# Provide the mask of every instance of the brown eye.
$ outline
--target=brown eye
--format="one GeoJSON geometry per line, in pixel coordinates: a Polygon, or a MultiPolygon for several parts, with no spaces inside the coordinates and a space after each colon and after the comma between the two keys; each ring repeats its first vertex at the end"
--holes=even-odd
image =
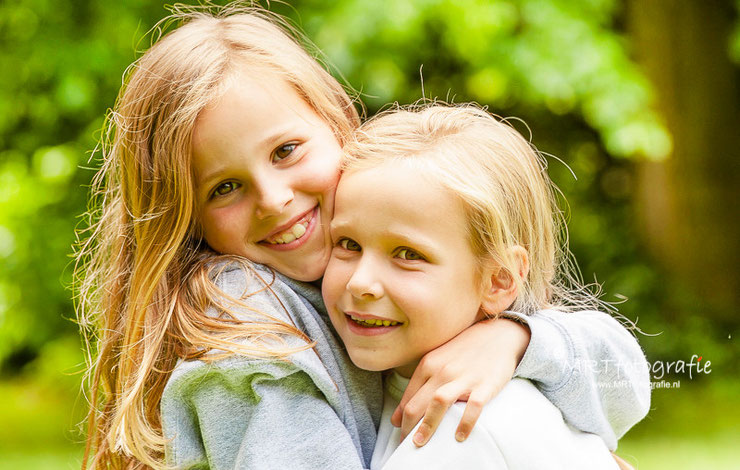
{"type": "Polygon", "coordinates": [[[424,260],[424,257],[418,253],[412,250],[407,248],[403,248],[397,253],[397,257],[401,259],[408,260],[424,260]]]}
{"type": "Polygon", "coordinates": [[[240,185],[235,182],[226,182],[219,185],[213,192],[213,196],[223,196],[228,194],[237,189],[240,185]]]}
{"type": "Polygon", "coordinates": [[[289,157],[293,152],[298,145],[291,143],[282,145],[275,150],[273,154],[273,162],[278,162],[284,159],[289,157]]]}
{"type": "Polygon", "coordinates": [[[346,238],[342,238],[338,243],[342,248],[347,250],[350,251],[361,251],[361,248],[359,244],[353,240],[346,238]]]}

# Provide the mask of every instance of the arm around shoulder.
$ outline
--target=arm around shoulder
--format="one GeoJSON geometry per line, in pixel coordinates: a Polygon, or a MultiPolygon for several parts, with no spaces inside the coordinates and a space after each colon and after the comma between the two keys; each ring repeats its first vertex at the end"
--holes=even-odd
{"type": "Polygon", "coordinates": [[[551,310],[546,310],[521,319],[529,325],[531,332],[530,344],[514,375],[532,380],[549,400],[559,408],[567,422],[579,430],[600,435],[611,450],[616,448],[618,439],[647,414],[650,404],[650,387],[647,361],[636,339],[618,321],[608,314],[594,311],[572,312],[567,313],[551,310]]]}

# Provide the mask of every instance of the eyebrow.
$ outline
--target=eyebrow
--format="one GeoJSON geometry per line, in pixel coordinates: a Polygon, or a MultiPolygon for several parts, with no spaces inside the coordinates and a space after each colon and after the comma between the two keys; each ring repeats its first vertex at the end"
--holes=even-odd
{"type": "Polygon", "coordinates": [[[295,131],[295,126],[283,126],[279,127],[277,131],[273,132],[259,142],[257,148],[267,147],[271,148],[275,147],[277,143],[281,142],[286,138],[288,134],[295,131]]]}
{"type": "Polygon", "coordinates": [[[211,181],[220,179],[221,174],[227,171],[223,168],[218,168],[218,169],[209,173],[203,178],[199,178],[196,182],[196,193],[199,195],[203,194],[207,196],[210,191],[211,181]]]}
{"type": "MultiPolygon", "coordinates": [[[[270,134],[259,142],[256,147],[258,149],[275,147],[278,143],[285,139],[287,135],[291,132],[291,127],[280,127],[277,131],[270,134]]],[[[221,167],[207,174],[196,181],[196,185],[200,188],[201,187],[210,186],[206,183],[219,179],[221,174],[228,170],[225,168],[221,167]]]]}
{"type": "MultiPolygon", "coordinates": [[[[407,231],[400,229],[393,230],[389,229],[386,229],[379,233],[383,237],[393,241],[394,244],[407,245],[411,247],[417,247],[420,251],[424,251],[427,255],[431,255],[436,251],[433,247],[434,245],[428,242],[424,236],[422,235],[410,233],[407,231]]],[[[352,224],[340,222],[336,223],[332,220],[330,227],[330,233],[333,239],[336,231],[343,231],[352,233],[352,224]]]]}

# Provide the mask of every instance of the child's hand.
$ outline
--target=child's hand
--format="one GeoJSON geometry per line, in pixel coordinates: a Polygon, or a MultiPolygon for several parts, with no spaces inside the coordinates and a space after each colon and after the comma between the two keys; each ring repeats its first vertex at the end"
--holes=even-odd
{"type": "Polygon", "coordinates": [[[486,404],[509,382],[529,343],[530,333],[528,327],[514,321],[502,318],[482,321],[470,327],[448,342],[425,355],[416,369],[398,407],[390,420],[394,426],[400,427],[403,440],[423,416],[423,421],[413,439],[414,445],[423,446],[433,434],[450,406],[458,400],[468,401],[455,437],[460,442],[467,438],[486,404]]]}

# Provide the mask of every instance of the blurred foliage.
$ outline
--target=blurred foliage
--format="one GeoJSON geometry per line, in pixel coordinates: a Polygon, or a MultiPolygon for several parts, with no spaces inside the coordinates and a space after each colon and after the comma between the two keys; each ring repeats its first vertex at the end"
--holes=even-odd
{"type": "Polygon", "coordinates": [[[612,0],[512,0],[508,1],[456,0],[365,1],[347,0],[337,4],[319,1],[296,2],[302,24],[309,35],[353,85],[361,89],[371,110],[391,101],[409,102],[421,98],[420,76],[423,72],[426,97],[445,97],[451,92],[458,101],[473,100],[490,105],[495,111],[525,106],[558,115],[578,114],[599,133],[607,150],[617,157],[640,155],[658,159],[667,156],[671,147],[670,138],[659,118],[651,109],[651,93],[649,85],[630,58],[626,41],[614,28],[614,19],[619,13],[620,2],[612,0]]]}
{"type": "Polygon", "coordinates": [[[65,290],[71,280],[71,248],[78,217],[85,210],[86,188],[93,173],[85,169],[90,151],[95,145],[95,130],[101,126],[106,107],[112,105],[121,82],[122,71],[134,58],[134,37],[140,35],[140,18],[154,18],[162,14],[162,7],[146,1],[115,3],[91,1],[57,2],[42,0],[25,0],[0,4],[0,198],[0,363],[5,370],[16,368],[35,358],[46,345],[73,336],[77,328],[68,320],[74,316],[69,291],[65,290]]]}
{"type": "MultiPolygon", "coordinates": [[[[724,378],[737,357],[737,348],[697,295],[682,287],[653,262],[641,243],[634,221],[635,162],[667,157],[673,142],[653,104],[653,90],[632,59],[630,40],[624,32],[624,3],[617,0],[342,0],[299,0],[286,3],[272,2],[272,9],[288,15],[324,53],[334,72],[359,91],[370,115],[394,100],[405,104],[426,96],[458,102],[475,100],[501,116],[519,116],[530,125],[514,123],[544,151],[559,156],[550,160],[550,172],[574,210],[570,214],[570,243],[587,280],[597,274],[609,300],[618,300],[617,293],[630,299],[619,310],[649,333],[664,332],[658,337],[639,337],[651,358],[686,359],[697,352],[724,366],[724,378]]],[[[68,419],[70,409],[66,405],[78,386],[81,357],[70,292],[74,230],[81,223],[95,160],[89,161],[107,109],[113,105],[123,71],[148,44],[143,35],[166,13],[163,2],[145,0],[99,1],[20,0],[0,3],[0,374],[0,415],[8,418],[8,430],[0,435],[0,449],[9,468],[31,468],[24,454],[10,452],[38,437],[66,461],[78,452],[62,448],[70,437],[58,429],[69,429],[76,418],[68,419]]],[[[737,396],[738,384],[719,383],[716,402],[724,404],[737,396]]],[[[740,23],[728,41],[728,54],[740,64],[740,23]]],[[[703,391],[681,396],[687,403],[672,408],[687,410],[703,391]]],[[[718,451],[718,446],[696,441],[699,447],[718,451]]],[[[56,467],[41,458],[38,469],[56,467]]],[[[674,453],[664,435],[666,454],[674,453]]],[[[663,432],[647,424],[648,433],[663,432]]]]}
{"type": "MultiPolygon", "coordinates": [[[[740,64],[740,21],[736,21],[734,30],[730,39],[729,49],[731,57],[735,62],[740,64]]],[[[735,0],[735,4],[736,16],[740,18],[740,0],[735,0]]]]}
{"type": "MultiPolygon", "coordinates": [[[[634,160],[664,158],[671,151],[671,138],[654,106],[651,87],[631,58],[630,42],[622,30],[624,4],[616,0],[476,0],[342,1],[302,0],[283,4],[274,2],[271,9],[288,15],[324,53],[334,72],[359,91],[370,115],[391,101],[412,102],[424,96],[459,102],[473,100],[488,106],[495,114],[521,117],[528,123],[538,147],[561,158],[579,178],[557,159],[550,159],[552,175],[575,210],[570,216],[571,245],[588,280],[597,272],[611,300],[616,292],[631,299],[620,309],[630,318],[638,317],[648,331],[668,331],[651,346],[659,355],[686,354],[686,345],[713,350],[718,356],[730,354],[716,338],[709,320],[687,319],[692,324],[666,322],[666,310],[689,311],[698,300],[688,292],[678,292],[664,273],[652,265],[641,246],[633,220],[634,160]],[[679,329],[690,327],[698,333],[687,338],[679,329]]],[[[36,358],[53,363],[56,355],[69,356],[61,362],[75,364],[80,351],[68,341],[76,336],[70,290],[74,228],[80,224],[95,161],[89,162],[107,108],[112,107],[125,69],[149,42],[141,37],[166,13],[163,2],[128,0],[122,2],[23,0],[0,4],[0,314],[0,370],[12,374],[31,364],[36,372],[54,368],[33,363],[36,358]]],[[[735,34],[730,51],[740,50],[740,33],[735,34]]],[[[526,136],[530,129],[516,123],[526,136]]]]}

